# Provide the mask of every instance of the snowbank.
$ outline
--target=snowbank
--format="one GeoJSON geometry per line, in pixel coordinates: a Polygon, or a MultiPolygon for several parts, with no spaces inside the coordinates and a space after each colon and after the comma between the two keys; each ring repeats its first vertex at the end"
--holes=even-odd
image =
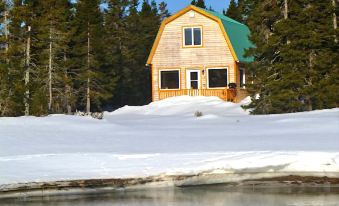
{"type": "Polygon", "coordinates": [[[234,174],[231,179],[220,179],[219,182],[239,181],[253,177],[257,178],[275,176],[283,174],[308,174],[318,176],[326,176],[339,177],[339,109],[279,115],[252,116],[240,108],[241,104],[248,103],[248,99],[239,104],[225,102],[213,97],[187,97],[183,96],[164,100],[140,107],[124,107],[112,113],[105,113],[105,118],[101,121],[86,117],[79,117],[60,115],[55,115],[41,118],[31,117],[9,118],[0,118],[0,185],[30,182],[40,182],[79,179],[116,178],[126,178],[174,175],[191,175],[204,173],[215,174],[234,174]],[[204,115],[198,118],[193,115],[197,111],[201,111],[204,115]]]}

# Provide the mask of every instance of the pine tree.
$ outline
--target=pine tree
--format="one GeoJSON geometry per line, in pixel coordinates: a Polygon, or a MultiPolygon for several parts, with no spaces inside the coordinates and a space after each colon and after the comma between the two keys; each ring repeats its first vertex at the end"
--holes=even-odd
{"type": "MultiPolygon", "coordinates": [[[[277,68],[275,68],[273,64],[280,60],[279,53],[280,55],[279,44],[275,44],[277,39],[271,37],[274,33],[274,26],[277,21],[282,20],[280,6],[274,1],[266,0],[256,4],[248,20],[248,24],[251,30],[250,40],[256,45],[256,48],[250,49],[247,54],[255,57],[255,62],[249,65],[247,69],[248,73],[252,73],[252,78],[248,79],[254,83],[247,86],[248,90],[252,96],[252,101],[249,107],[254,108],[253,113],[256,114],[278,113],[280,111],[274,111],[277,110],[284,109],[283,106],[289,107],[287,102],[283,101],[279,103],[277,98],[274,98],[274,95],[284,94],[289,95],[289,92],[282,91],[283,89],[276,85],[281,83],[281,71],[277,68]],[[260,98],[256,98],[258,94],[260,98]],[[273,47],[270,45],[276,45],[273,47]]],[[[290,89],[287,85],[285,89],[290,89]]]]}
{"type": "Polygon", "coordinates": [[[329,2],[295,0],[286,4],[286,1],[275,2],[267,1],[257,4],[254,11],[249,19],[249,24],[252,30],[251,40],[256,43],[256,48],[248,52],[256,57],[256,62],[250,65],[250,71],[255,74],[254,85],[249,85],[249,88],[252,93],[253,101],[250,107],[254,108],[253,113],[277,113],[307,111],[315,109],[331,108],[338,106],[338,87],[334,80],[338,78],[337,60],[338,58],[338,45],[328,42],[333,42],[333,32],[331,32],[332,23],[331,8],[329,2]],[[259,98],[255,98],[255,94],[259,94],[259,98]]]}
{"type": "Polygon", "coordinates": [[[78,100],[78,104],[83,106],[79,108],[84,108],[86,113],[89,114],[94,109],[101,110],[102,100],[110,97],[111,95],[104,88],[102,80],[105,76],[104,72],[102,71],[103,63],[105,56],[102,51],[104,51],[103,44],[104,44],[103,27],[103,15],[100,9],[100,0],[79,0],[76,4],[76,14],[73,23],[73,27],[76,29],[73,37],[73,49],[71,58],[71,62],[73,71],[76,71],[76,87],[79,96],[78,100]]]}
{"type": "Polygon", "coordinates": [[[196,6],[202,8],[206,9],[207,8],[205,4],[204,0],[197,0],[196,6]]]}
{"type": "Polygon", "coordinates": [[[168,10],[167,8],[167,4],[165,2],[161,2],[159,5],[160,17],[161,21],[162,21],[167,18],[171,15],[168,10]]]}
{"type": "MultiPolygon", "coordinates": [[[[150,51],[159,28],[160,24],[160,18],[158,12],[157,4],[153,0],[150,5],[147,1],[143,1],[142,8],[139,14],[140,22],[139,28],[140,35],[135,42],[128,45],[129,50],[132,51],[132,56],[135,61],[130,63],[132,64],[128,67],[132,70],[131,81],[129,84],[130,90],[130,94],[128,102],[130,104],[139,105],[144,104],[150,102],[151,96],[151,86],[150,71],[145,67],[145,63],[149,52],[150,51]]],[[[135,38],[135,33],[133,28],[129,27],[130,39],[135,38]]]]}
{"type": "Polygon", "coordinates": [[[12,106],[12,110],[17,111],[12,115],[22,115],[23,110],[25,115],[30,115],[35,113],[32,110],[33,98],[35,95],[35,89],[40,87],[35,84],[38,77],[36,71],[37,59],[31,57],[39,55],[35,51],[36,43],[37,31],[38,22],[36,18],[40,9],[37,2],[25,2],[18,0],[14,0],[12,9],[10,11],[10,21],[9,28],[10,34],[8,55],[9,53],[10,71],[10,76],[12,92],[12,102],[16,102],[12,106]]]}
{"type": "Polygon", "coordinates": [[[8,8],[5,1],[0,1],[0,86],[0,116],[4,116],[9,113],[9,104],[10,92],[9,71],[8,50],[9,43],[8,30],[8,8]]]}
{"type": "MultiPolygon", "coordinates": [[[[108,0],[108,9],[105,18],[106,48],[105,46],[106,56],[106,65],[107,69],[111,72],[111,78],[107,81],[111,84],[107,84],[110,92],[112,88],[116,87],[115,91],[111,92],[115,96],[107,102],[111,105],[118,106],[123,106],[128,92],[126,88],[126,81],[129,75],[125,66],[125,57],[128,53],[126,43],[126,39],[128,35],[127,30],[128,25],[127,20],[128,17],[127,12],[129,12],[129,16],[134,16],[137,11],[138,4],[138,0],[134,0],[128,3],[128,2],[121,0],[108,0]]],[[[138,28],[139,22],[133,24],[134,28],[138,28]]],[[[131,41],[135,39],[135,35],[134,38],[130,39],[131,41]]]]}
{"type": "Polygon", "coordinates": [[[205,1],[203,0],[192,0],[191,4],[196,6],[202,8],[206,9],[207,8],[205,4],[205,1]]]}
{"type": "Polygon", "coordinates": [[[256,6],[259,2],[258,0],[238,0],[237,5],[238,11],[240,12],[242,20],[241,22],[247,24],[247,20],[251,15],[251,14],[256,6]]]}
{"type": "MultiPolygon", "coordinates": [[[[3,94],[7,101],[7,111],[1,115],[10,116],[15,116],[22,115],[24,110],[23,104],[24,94],[24,85],[22,80],[24,72],[24,67],[22,59],[24,58],[24,35],[25,31],[21,24],[27,11],[19,0],[13,1],[11,11],[7,12],[9,19],[7,27],[11,34],[8,37],[8,56],[8,65],[5,67],[3,67],[3,77],[2,81],[8,78],[7,85],[8,90],[3,94]]],[[[5,57],[5,55],[1,55],[1,57],[5,57]]]]}
{"type": "Polygon", "coordinates": [[[41,2],[42,15],[39,19],[40,24],[38,37],[40,48],[39,63],[40,73],[39,75],[43,83],[41,84],[48,98],[48,112],[65,112],[70,110],[70,103],[71,95],[69,90],[70,88],[69,78],[67,64],[67,56],[69,55],[68,46],[70,39],[71,31],[69,22],[71,13],[71,4],[66,0],[47,0],[41,2]]]}
{"type": "Polygon", "coordinates": [[[235,0],[231,0],[230,3],[230,4],[225,14],[226,16],[238,21],[242,21],[241,12],[239,11],[237,3],[236,4],[235,0]]]}

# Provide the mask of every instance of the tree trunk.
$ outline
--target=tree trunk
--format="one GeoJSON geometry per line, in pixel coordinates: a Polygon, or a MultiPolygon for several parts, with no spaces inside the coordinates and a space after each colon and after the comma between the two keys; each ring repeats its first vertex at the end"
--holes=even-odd
{"type": "MultiPolygon", "coordinates": [[[[71,92],[71,87],[68,81],[68,77],[69,78],[67,69],[65,69],[64,78],[65,76],[65,103],[67,114],[70,115],[72,114],[72,108],[70,104],[71,92]]],[[[67,60],[66,51],[64,51],[64,62],[68,61],[67,60]]]]}
{"type": "Polygon", "coordinates": [[[90,102],[91,104],[90,99],[90,78],[88,78],[87,81],[87,88],[86,101],[87,99],[86,106],[86,113],[89,114],[90,114],[91,109],[90,106],[91,108],[90,102]]]}
{"type": "MultiPolygon", "coordinates": [[[[313,70],[314,64],[313,66],[314,58],[314,54],[315,56],[314,50],[311,50],[309,54],[309,76],[307,80],[306,86],[308,87],[312,87],[313,85],[312,78],[313,70]]],[[[311,95],[307,94],[305,97],[306,106],[306,110],[308,111],[312,111],[313,109],[312,103],[312,99],[311,95]]]]}
{"type": "Polygon", "coordinates": [[[52,102],[53,98],[52,89],[52,68],[53,70],[52,63],[52,45],[53,47],[52,40],[52,28],[50,28],[49,41],[49,59],[48,76],[48,82],[49,94],[49,98],[48,109],[50,113],[52,109],[52,102]]]}
{"type": "Polygon", "coordinates": [[[72,114],[72,108],[69,102],[70,102],[70,97],[71,89],[69,85],[67,83],[66,88],[66,104],[67,114],[70,115],[72,114]]]}
{"type": "MultiPolygon", "coordinates": [[[[336,0],[332,0],[332,5],[334,10],[333,15],[333,27],[336,32],[337,29],[337,17],[335,12],[336,8],[336,0]]],[[[335,42],[336,43],[338,42],[337,37],[335,32],[334,36],[335,42]]]]}
{"type": "Polygon", "coordinates": [[[91,109],[91,105],[90,90],[90,59],[90,37],[89,26],[89,22],[88,25],[88,29],[87,38],[88,36],[87,43],[87,84],[86,101],[86,113],[89,114],[90,114],[91,109]]]}
{"type": "MultiPolygon", "coordinates": [[[[288,5],[288,0],[284,0],[284,19],[287,20],[288,18],[288,14],[289,10],[288,5]]],[[[290,44],[290,41],[287,36],[286,43],[289,44],[290,44]]]]}
{"type": "Polygon", "coordinates": [[[25,75],[25,79],[24,77],[25,83],[25,90],[26,88],[24,100],[25,112],[25,116],[28,116],[30,113],[30,107],[29,103],[30,93],[29,87],[30,77],[30,54],[31,38],[30,34],[31,32],[31,28],[32,27],[28,26],[28,34],[26,46],[26,55],[25,68],[26,66],[25,75]]]}
{"type": "Polygon", "coordinates": [[[285,20],[288,19],[288,0],[284,0],[284,18],[285,20]]]}
{"type": "Polygon", "coordinates": [[[8,42],[8,33],[9,35],[8,28],[8,13],[6,10],[4,13],[4,30],[6,43],[5,46],[6,57],[7,55],[6,59],[7,63],[9,62],[7,54],[8,54],[9,47],[8,42]]]}

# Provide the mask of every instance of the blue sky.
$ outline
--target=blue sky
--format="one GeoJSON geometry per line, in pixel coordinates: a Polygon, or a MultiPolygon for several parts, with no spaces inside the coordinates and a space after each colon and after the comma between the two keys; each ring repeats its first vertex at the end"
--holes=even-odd
{"type": "MultiPolygon", "coordinates": [[[[192,0],[156,0],[158,4],[159,3],[162,1],[166,2],[171,13],[174,13],[189,5],[190,4],[192,0]]],[[[205,0],[205,2],[206,6],[207,6],[211,5],[214,10],[220,12],[222,12],[222,10],[227,8],[230,0],[205,0]]]]}

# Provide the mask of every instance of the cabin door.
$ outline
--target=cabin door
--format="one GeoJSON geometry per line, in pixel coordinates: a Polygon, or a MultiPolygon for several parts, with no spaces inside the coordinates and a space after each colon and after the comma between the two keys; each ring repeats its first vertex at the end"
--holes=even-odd
{"type": "Polygon", "coordinates": [[[200,70],[196,70],[190,69],[192,70],[187,70],[186,73],[186,88],[188,89],[192,89],[197,90],[195,89],[200,89],[200,70]]]}

